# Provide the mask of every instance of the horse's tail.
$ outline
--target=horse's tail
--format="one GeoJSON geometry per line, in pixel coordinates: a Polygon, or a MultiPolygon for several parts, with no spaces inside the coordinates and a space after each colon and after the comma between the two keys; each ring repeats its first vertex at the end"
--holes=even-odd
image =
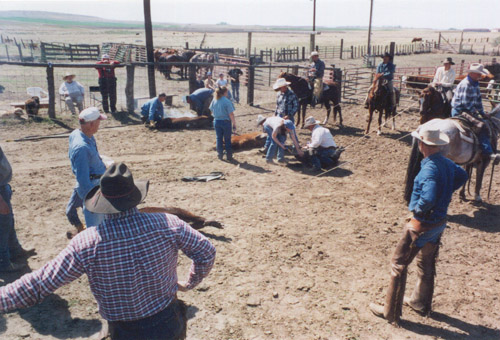
{"type": "Polygon", "coordinates": [[[421,166],[421,161],[423,157],[418,148],[418,141],[413,137],[412,147],[408,163],[406,176],[405,181],[404,198],[408,204],[410,202],[411,196],[413,189],[414,180],[416,176],[420,170],[421,166]]]}

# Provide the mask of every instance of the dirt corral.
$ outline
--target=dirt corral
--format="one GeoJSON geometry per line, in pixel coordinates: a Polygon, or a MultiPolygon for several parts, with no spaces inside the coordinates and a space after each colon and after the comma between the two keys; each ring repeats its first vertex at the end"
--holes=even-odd
{"type": "MultiPolygon", "coordinates": [[[[370,313],[367,306],[372,301],[382,302],[389,279],[389,259],[399,237],[407,210],[402,198],[404,177],[410,141],[406,134],[417,126],[416,115],[404,113],[397,119],[397,131],[384,130],[383,136],[363,137],[366,113],[361,106],[344,106],[344,129],[330,126],[338,144],[348,146],[341,158],[344,163],[338,168],[320,177],[293,165],[268,165],[256,149],[235,154],[238,165],[218,161],[214,150],[215,138],[213,130],[151,131],[139,125],[122,126],[114,119],[104,122],[96,137],[101,154],[127,163],[137,178],[151,179],[151,187],[145,204],[152,206],[176,206],[224,223],[224,229],[206,228],[202,230],[218,249],[216,263],[210,275],[193,291],[179,294],[189,305],[188,339],[308,339],[500,339],[498,300],[500,281],[498,277],[500,230],[500,186],[494,183],[490,201],[479,206],[459,201],[455,195],[449,211],[450,223],[445,232],[439,261],[433,313],[429,319],[421,317],[404,307],[402,328],[395,328],[370,313]],[[184,183],[182,177],[202,174],[222,170],[226,179],[203,183],[184,183]]],[[[63,212],[74,182],[67,156],[67,137],[24,142],[4,142],[25,136],[46,135],[67,132],[59,126],[42,123],[19,123],[14,120],[4,120],[0,126],[2,147],[13,165],[13,203],[18,234],[23,245],[36,248],[39,254],[28,262],[33,271],[58,254],[67,244],[65,233],[69,226],[63,212]]],[[[59,290],[38,306],[0,316],[1,339],[59,339],[95,337],[100,328],[100,318],[86,278],[82,278],[59,290]]],[[[236,117],[240,133],[255,131],[255,119],[258,114],[270,114],[261,108],[237,106],[236,117]]],[[[180,262],[180,278],[187,274],[189,261],[182,255],[180,262]]],[[[412,264],[408,284],[410,293],[415,281],[415,268],[412,264]]],[[[306,130],[299,130],[299,138],[303,144],[311,134],[306,130]]],[[[324,111],[318,108],[310,111],[319,120],[324,119],[324,111]]],[[[76,126],[76,121],[68,121],[67,125],[76,126]]],[[[4,284],[15,277],[4,277],[4,284]]]]}

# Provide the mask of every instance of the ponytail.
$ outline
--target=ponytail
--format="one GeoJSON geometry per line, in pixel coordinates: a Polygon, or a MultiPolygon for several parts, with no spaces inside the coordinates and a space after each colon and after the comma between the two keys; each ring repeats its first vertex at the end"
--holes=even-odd
{"type": "Polygon", "coordinates": [[[228,91],[227,87],[223,86],[222,87],[218,87],[215,91],[215,96],[217,100],[218,100],[224,96],[227,92],[228,91]]]}

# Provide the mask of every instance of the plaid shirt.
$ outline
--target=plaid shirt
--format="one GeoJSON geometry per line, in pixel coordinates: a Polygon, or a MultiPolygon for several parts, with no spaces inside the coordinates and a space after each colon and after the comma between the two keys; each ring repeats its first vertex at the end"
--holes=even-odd
{"type": "Polygon", "coordinates": [[[127,321],[141,319],[155,314],[165,309],[175,297],[177,290],[177,258],[179,249],[193,260],[187,285],[189,289],[195,287],[210,271],[215,259],[215,248],[205,237],[175,216],[157,213],[151,214],[140,213],[135,208],[122,213],[111,215],[97,227],[91,227],[78,234],[57,257],[36,271],[25,275],[15,282],[0,288],[0,311],[7,311],[36,304],[60,287],[73,281],[85,273],[88,277],[91,290],[98,303],[101,316],[108,321],[127,321]]]}
{"type": "Polygon", "coordinates": [[[453,108],[460,112],[465,112],[473,113],[477,112],[484,115],[484,112],[480,90],[479,83],[473,81],[467,75],[458,85],[455,90],[454,96],[451,104],[453,108]]]}
{"type": "Polygon", "coordinates": [[[285,93],[279,92],[277,96],[277,102],[276,100],[277,107],[275,113],[275,115],[282,117],[287,116],[294,117],[294,116],[298,109],[298,99],[294,92],[293,93],[289,88],[285,93]]]}

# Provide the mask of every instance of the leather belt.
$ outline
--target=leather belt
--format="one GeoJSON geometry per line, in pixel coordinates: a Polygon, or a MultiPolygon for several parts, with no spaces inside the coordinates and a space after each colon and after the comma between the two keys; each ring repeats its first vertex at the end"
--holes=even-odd
{"type": "Polygon", "coordinates": [[[90,180],[93,180],[100,179],[102,175],[98,175],[92,174],[94,175],[90,175],[90,180]]]}
{"type": "Polygon", "coordinates": [[[434,223],[426,223],[418,220],[414,218],[411,218],[407,225],[410,228],[418,232],[425,232],[441,226],[446,223],[446,218],[434,223]]]}

